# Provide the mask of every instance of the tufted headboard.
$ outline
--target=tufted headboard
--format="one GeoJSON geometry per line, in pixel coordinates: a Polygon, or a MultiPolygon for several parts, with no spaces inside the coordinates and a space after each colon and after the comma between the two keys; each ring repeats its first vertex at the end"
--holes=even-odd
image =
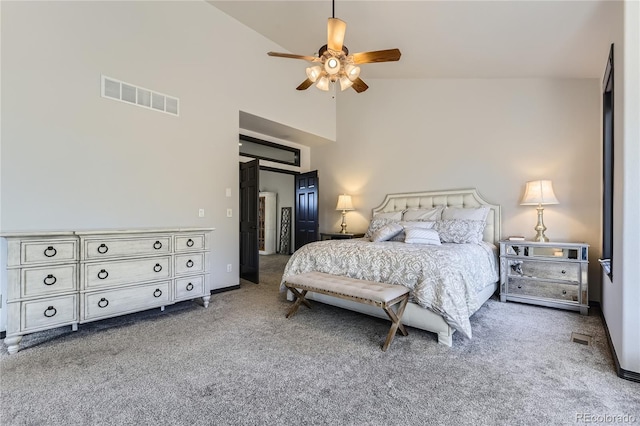
{"type": "Polygon", "coordinates": [[[485,201],[478,193],[476,189],[462,189],[458,190],[428,191],[424,192],[388,194],[380,205],[372,209],[373,214],[384,212],[402,211],[411,208],[429,208],[441,206],[470,208],[484,206],[488,206],[490,210],[486,220],[487,224],[484,230],[483,240],[497,245],[498,242],[501,238],[501,209],[499,205],[491,204],[485,201]]]}

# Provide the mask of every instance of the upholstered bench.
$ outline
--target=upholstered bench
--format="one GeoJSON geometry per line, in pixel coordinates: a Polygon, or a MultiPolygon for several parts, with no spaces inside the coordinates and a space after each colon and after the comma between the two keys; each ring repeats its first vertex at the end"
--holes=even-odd
{"type": "Polygon", "coordinates": [[[382,308],[391,320],[392,324],[386,339],[382,347],[383,352],[387,350],[398,329],[404,336],[408,334],[401,322],[402,316],[409,298],[409,289],[402,286],[368,281],[318,272],[308,272],[287,277],[285,285],[297,298],[285,317],[290,317],[296,313],[302,303],[311,308],[309,301],[305,297],[308,292],[313,292],[375,306],[382,308]],[[392,308],[395,304],[399,304],[395,313],[392,308]]]}

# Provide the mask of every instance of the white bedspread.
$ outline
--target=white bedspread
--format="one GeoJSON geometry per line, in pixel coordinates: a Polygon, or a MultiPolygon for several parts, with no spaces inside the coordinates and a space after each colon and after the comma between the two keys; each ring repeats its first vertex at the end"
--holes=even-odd
{"type": "Polygon", "coordinates": [[[280,289],[286,291],[284,284],[288,276],[307,272],[316,271],[366,280],[402,285],[410,288],[412,301],[441,315],[449,325],[470,338],[472,334],[469,318],[479,308],[476,293],[499,279],[497,258],[494,246],[488,243],[476,244],[454,244],[430,245],[408,244],[401,242],[382,242],[374,243],[364,239],[318,241],[303,246],[292,255],[285,268],[280,289]]]}

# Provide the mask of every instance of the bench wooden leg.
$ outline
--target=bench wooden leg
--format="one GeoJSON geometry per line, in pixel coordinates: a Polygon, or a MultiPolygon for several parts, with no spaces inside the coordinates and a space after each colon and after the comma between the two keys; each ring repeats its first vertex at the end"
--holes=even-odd
{"type": "Polygon", "coordinates": [[[307,289],[300,292],[295,288],[289,286],[289,288],[296,297],[297,298],[293,305],[290,309],[286,315],[286,318],[288,318],[296,313],[301,304],[304,303],[307,307],[311,309],[311,304],[304,298],[307,293],[307,289]]]}
{"type": "Polygon", "coordinates": [[[383,343],[382,350],[386,351],[391,343],[398,329],[400,329],[401,333],[405,336],[409,335],[401,322],[401,319],[408,301],[408,294],[407,297],[403,298],[399,305],[397,312],[398,313],[394,312],[392,308],[388,306],[383,306],[384,311],[386,312],[392,322],[392,324],[384,344],[383,343]]]}

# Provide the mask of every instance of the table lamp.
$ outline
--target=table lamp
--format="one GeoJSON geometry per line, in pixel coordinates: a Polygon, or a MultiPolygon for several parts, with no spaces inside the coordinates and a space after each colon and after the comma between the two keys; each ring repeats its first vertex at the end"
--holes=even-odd
{"type": "Polygon", "coordinates": [[[527,182],[524,195],[520,204],[523,205],[537,205],[538,221],[534,229],[537,231],[534,241],[539,242],[548,242],[549,240],[544,233],[547,228],[545,226],[543,222],[543,205],[556,204],[560,204],[554,193],[551,180],[537,180],[527,182]]]}
{"type": "Polygon", "coordinates": [[[346,218],[345,220],[346,215],[346,211],[354,210],[352,203],[351,196],[344,194],[339,196],[337,204],[336,210],[342,210],[342,218],[341,229],[340,233],[344,234],[347,233],[346,228],[347,230],[346,218]]]}

